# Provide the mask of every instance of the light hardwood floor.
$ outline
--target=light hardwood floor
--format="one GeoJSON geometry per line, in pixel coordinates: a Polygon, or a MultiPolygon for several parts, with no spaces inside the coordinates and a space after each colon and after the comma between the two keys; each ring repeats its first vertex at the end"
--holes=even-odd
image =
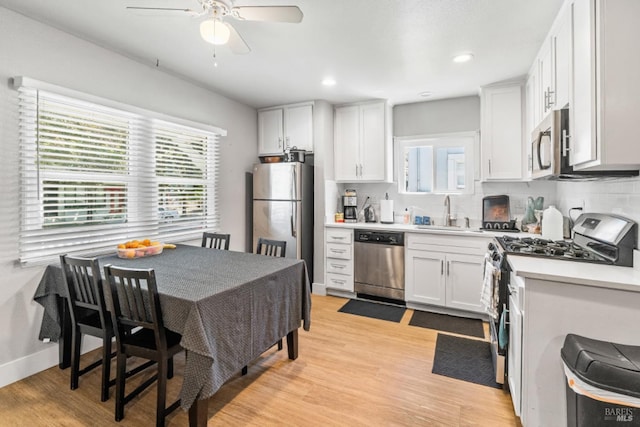
{"type": "MultiPolygon", "coordinates": [[[[453,379],[431,373],[437,331],[407,325],[413,310],[407,310],[400,324],[336,312],[347,300],[313,295],[311,332],[299,331],[299,359],[288,361],[286,349],[277,353],[274,346],[249,366],[249,375],[233,377],[210,401],[208,426],[254,426],[277,425],[308,426],[518,426],[509,397],[504,391],[453,379]]],[[[40,373],[0,389],[0,426],[150,426],[155,424],[155,385],[126,406],[124,420],[116,424],[113,413],[113,388],[110,400],[101,404],[99,400],[100,369],[81,377],[79,389],[69,390],[69,371],[54,367],[40,373]]],[[[179,391],[184,358],[176,361],[176,375],[169,383],[169,399],[175,399],[179,391]]],[[[168,417],[167,426],[187,426],[188,415],[179,409],[168,417]]],[[[83,356],[83,363],[97,359],[99,355],[97,350],[83,356]]]]}

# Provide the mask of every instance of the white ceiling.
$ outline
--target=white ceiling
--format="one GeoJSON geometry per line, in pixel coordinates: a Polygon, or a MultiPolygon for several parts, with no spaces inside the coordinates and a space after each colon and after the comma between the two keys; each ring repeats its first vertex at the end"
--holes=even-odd
{"type": "Polygon", "coordinates": [[[184,16],[142,16],[126,10],[126,6],[148,6],[198,8],[197,0],[0,0],[0,5],[141,61],[182,77],[234,99],[258,108],[315,99],[324,99],[332,103],[343,103],[375,98],[389,99],[392,105],[476,94],[480,86],[526,74],[563,0],[237,0],[234,5],[297,5],[305,15],[301,24],[231,21],[253,51],[246,55],[235,55],[225,46],[216,48],[218,67],[214,67],[213,46],[203,41],[198,33],[201,19],[184,16]],[[452,62],[451,57],[460,52],[473,52],[475,58],[471,63],[457,64],[452,62]],[[334,87],[323,87],[320,82],[327,75],[338,81],[334,87]],[[430,98],[419,97],[418,92],[432,91],[430,98]]]}

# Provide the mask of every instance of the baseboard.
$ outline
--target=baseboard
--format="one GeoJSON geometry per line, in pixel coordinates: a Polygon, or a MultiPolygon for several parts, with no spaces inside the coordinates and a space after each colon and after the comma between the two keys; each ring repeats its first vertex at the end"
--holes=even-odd
{"type": "MultiPolygon", "coordinates": [[[[0,388],[40,372],[58,364],[59,358],[58,343],[50,343],[42,350],[4,364],[0,366],[0,388]]],[[[83,337],[82,354],[102,346],[102,341],[93,337],[83,337]]]]}
{"type": "Polygon", "coordinates": [[[484,321],[488,321],[489,319],[488,315],[482,313],[470,312],[462,310],[451,308],[431,305],[419,303],[411,302],[407,302],[406,305],[407,308],[421,311],[426,311],[435,313],[453,315],[453,316],[469,318],[478,319],[484,321]]]}
{"type": "Polygon", "coordinates": [[[356,297],[356,293],[354,292],[344,291],[336,289],[328,289],[327,291],[327,295],[340,297],[350,299],[355,299],[356,297]]]}
{"type": "Polygon", "coordinates": [[[316,283],[314,282],[312,286],[313,291],[312,293],[317,295],[326,296],[327,294],[326,289],[326,285],[321,283],[316,283]]]}

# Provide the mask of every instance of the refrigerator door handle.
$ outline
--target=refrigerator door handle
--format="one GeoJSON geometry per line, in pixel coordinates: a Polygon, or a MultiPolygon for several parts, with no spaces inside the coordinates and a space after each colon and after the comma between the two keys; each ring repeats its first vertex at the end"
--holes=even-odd
{"type": "Polygon", "coordinates": [[[292,172],[293,184],[292,189],[293,193],[292,196],[292,200],[298,200],[297,175],[296,168],[296,167],[295,164],[292,168],[292,172]]]}
{"type": "Polygon", "coordinates": [[[292,237],[296,238],[297,236],[297,230],[295,226],[295,224],[297,217],[297,202],[293,200],[292,204],[291,225],[291,233],[292,237]]]}

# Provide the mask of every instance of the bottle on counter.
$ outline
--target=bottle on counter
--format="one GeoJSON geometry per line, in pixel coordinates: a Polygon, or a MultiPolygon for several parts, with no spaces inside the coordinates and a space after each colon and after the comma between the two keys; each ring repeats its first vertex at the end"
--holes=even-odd
{"type": "Polygon", "coordinates": [[[552,240],[561,240],[564,238],[563,227],[563,215],[556,209],[554,205],[550,205],[547,209],[545,209],[542,215],[541,228],[542,238],[552,240]]]}
{"type": "Polygon", "coordinates": [[[408,209],[406,207],[403,216],[403,224],[411,224],[411,214],[408,209]]]}

